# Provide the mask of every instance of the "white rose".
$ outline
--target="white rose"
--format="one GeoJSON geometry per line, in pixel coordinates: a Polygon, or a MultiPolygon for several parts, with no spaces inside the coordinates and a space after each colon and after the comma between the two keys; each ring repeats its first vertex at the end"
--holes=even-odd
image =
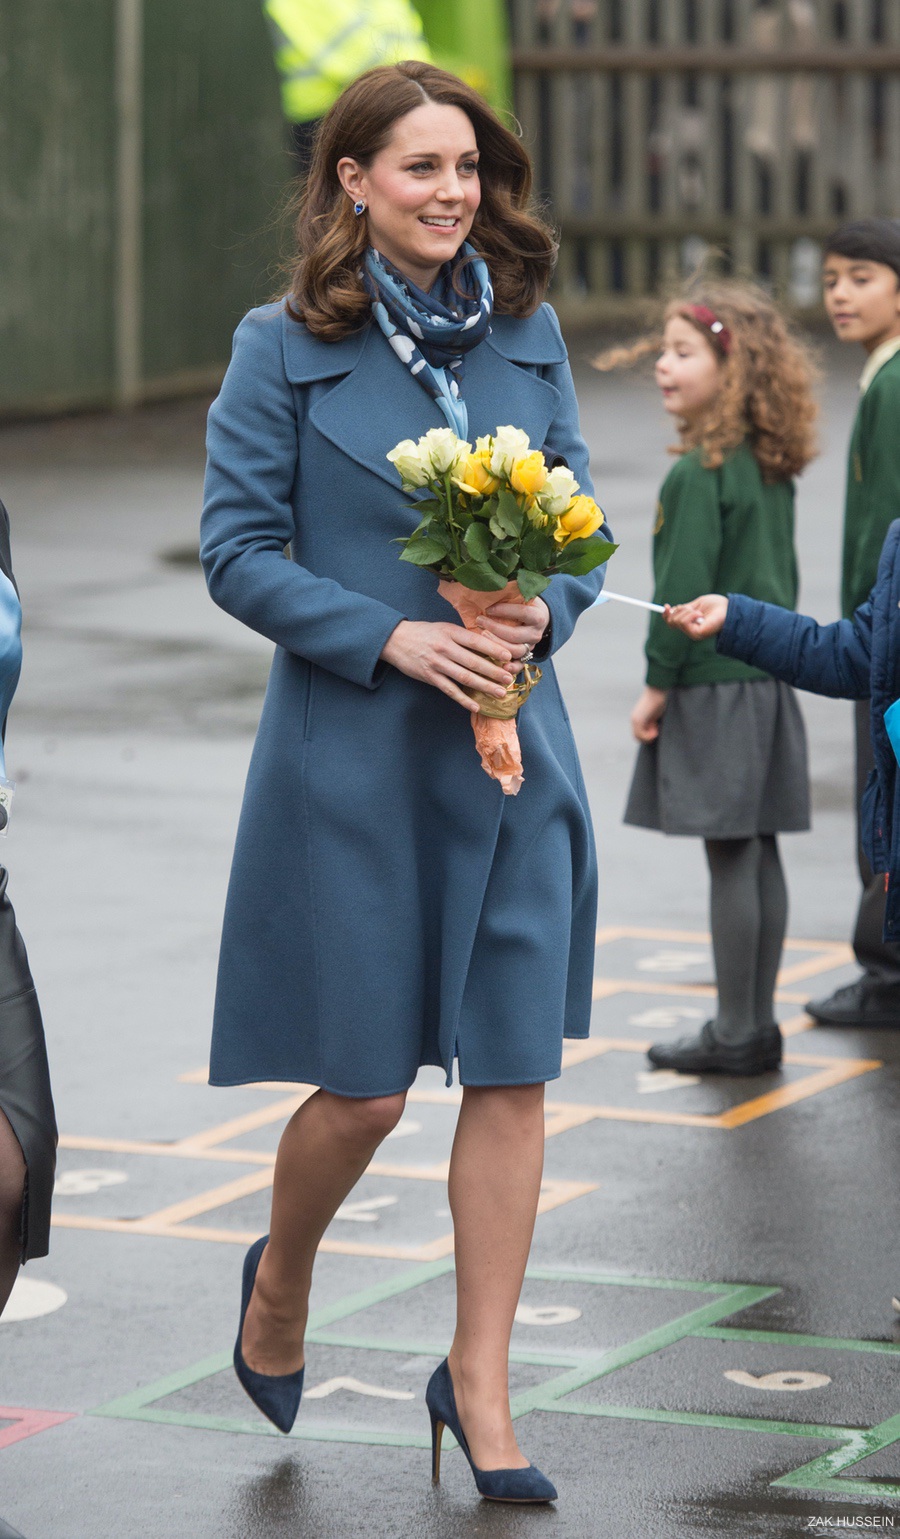
{"type": "Polygon", "coordinates": [[[464,440],[458,440],[456,452],[451,470],[453,475],[459,475],[462,469],[467,463],[469,455],[473,452],[471,444],[464,440]]]}
{"type": "Polygon", "coordinates": [[[420,439],[418,447],[424,462],[432,467],[435,474],[443,476],[452,468],[457,457],[459,440],[455,432],[449,428],[432,428],[420,439]]]}
{"type": "Polygon", "coordinates": [[[523,430],[510,426],[498,427],[493,437],[490,469],[494,475],[508,476],[513,462],[528,453],[530,446],[528,436],[523,430]]]}
{"type": "Polygon", "coordinates": [[[564,513],[577,493],[579,486],[572,471],[568,467],[559,466],[550,471],[537,499],[544,512],[557,517],[564,513]]]}
{"type": "Polygon", "coordinates": [[[419,446],[412,439],[406,439],[397,444],[386,456],[387,460],[395,466],[405,486],[416,487],[423,487],[427,485],[431,477],[430,463],[425,463],[419,446]]]}

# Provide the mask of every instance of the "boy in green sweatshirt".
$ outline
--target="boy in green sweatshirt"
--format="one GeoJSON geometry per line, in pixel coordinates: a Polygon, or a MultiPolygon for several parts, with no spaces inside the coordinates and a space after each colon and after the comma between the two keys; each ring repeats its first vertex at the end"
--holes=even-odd
{"type": "MultiPolygon", "coordinates": [[[[900,515],[900,221],[872,217],[843,226],[827,242],[823,273],[825,306],[839,339],[861,345],[868,357],[860,381],[861,396],[850,442],[845,515],[842,584],[842,614],[847,619],[866,599],[875,580],[879,556],[889,524],[900,515]]],[[[807,1010],[822,1025],[900,1026],[900,946],[883,942],[885,893],[883,877],[874,875],[860,847],[858,859],[863,889],[853,937],[853,948],[863,974],[825,999],[808,1003],[807,1010]]],[[[867,700],[855,703],[857,807],[873,764],[867,700]]]]}

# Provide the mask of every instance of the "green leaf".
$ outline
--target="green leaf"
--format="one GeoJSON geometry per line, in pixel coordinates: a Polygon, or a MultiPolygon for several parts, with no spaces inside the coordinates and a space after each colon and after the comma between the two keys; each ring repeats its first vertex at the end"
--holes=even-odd
{"type": "Polygon", "coordinates": [[[490,557],[490,563],[498,572],[502,572],[507,578],[518,563],[519,559],[518,551],[514,548],[504,547],[506,548],[495,548],[490,557]]]}
{"type": "Polygon", "coordinates": [[[446,504],[441,500],[436,498],[426,498],[422,499],[416,499],[412,504],[413,511],[420,513],[432,514],[446,510],[446,504]]]}
{"type": "Polygon", "coordinates": [[[523,539],[521,547],[521,559],[524,566],[533,571],[540,571],[551,565],[554,555],[558,548],[552,534],[546,530],[531,528],[523,539]]]}
{"type": "Polygon", "coordinates": [[[490,532],[487,526],[481,520],[472,522],[466,530],[464,538],[464,543],[469,554],[476,562],[484,562],[490,557],[492,548],[492,541],[490,532]]]}
{"type": "Polygon", "coordinates": [[[451,576],[465,586],[477,591],[498,591],[506,585],[507,578],[500,574],[487,562],[468,561],[455,569],[451,576]]]}
{"type": "Polygon", "coordinates": [[[491,519],[491,530],[499,537],[505,536],[519,538],[527,522],[526,515],[519,507],[515,497],[509,490],[504,488],[497,495],[497,507],[491,519]]]}
{"type": "Polygon", "coordinates": [[[449,550],[449,546],[434,538],[426,536],[410,540],[399,558],[418,566],[428,566],[441,561],[445,558],[449,550]]]}
{"type": "Polygon", "coordinates": [[[606,562],[619,547],[605,540],[592,537],[584,540],[574,541],[561,552],[557,562],[557,570],[567,575],[578,576],[586,575],[600,565],[606,562]]]}
{"type": "Polygon", "coordinates": [[[515,579],[523,598],[527,602],[542,592],[549,584],[550,579],[541,573],[523,568],[516,574],[515,579]]]}

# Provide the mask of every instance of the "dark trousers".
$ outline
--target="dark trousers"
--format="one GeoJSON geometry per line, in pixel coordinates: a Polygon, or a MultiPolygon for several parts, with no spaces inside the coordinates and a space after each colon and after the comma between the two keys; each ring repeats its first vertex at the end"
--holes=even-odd
{"type": "Polygon", "coordinates": [[[893,985],[900,989],[900,944],[883,942],[886,895],[884,874],[874,874],[859,842],[861,797],[874,763],[870,726],[870,706],[868,700],[855,701],[857,830],[859,870],[863,888],[852,942],[857,961],[872,982],[893,985]]]}

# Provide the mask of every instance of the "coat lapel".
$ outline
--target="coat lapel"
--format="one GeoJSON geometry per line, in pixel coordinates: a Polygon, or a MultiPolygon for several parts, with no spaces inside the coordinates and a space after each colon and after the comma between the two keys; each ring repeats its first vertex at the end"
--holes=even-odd
{"type": "MultiPolygon", "coordinates": [[[[285,363],[288,380],[297,385],[323,381],[327,386],[311,406],[309,417],[316,429],[337,448],[397,489],[398,477],[385,455],[403,438],[417,439],[431,428],[447,426],[435,402],[394,355],[381,332],[373,325],[339,343],[322,343],[285,316],[285,363]]],[[[463,392],[468,408],[470,441],[508,423],[525,430],[535,448],[543,445],[561,397],[554,386],[518,363],[558,362],[559,341],[532,324],[537,318],[517,323],[503,316],[495,325],[494,334],[467,356],[463,392]]]]}

